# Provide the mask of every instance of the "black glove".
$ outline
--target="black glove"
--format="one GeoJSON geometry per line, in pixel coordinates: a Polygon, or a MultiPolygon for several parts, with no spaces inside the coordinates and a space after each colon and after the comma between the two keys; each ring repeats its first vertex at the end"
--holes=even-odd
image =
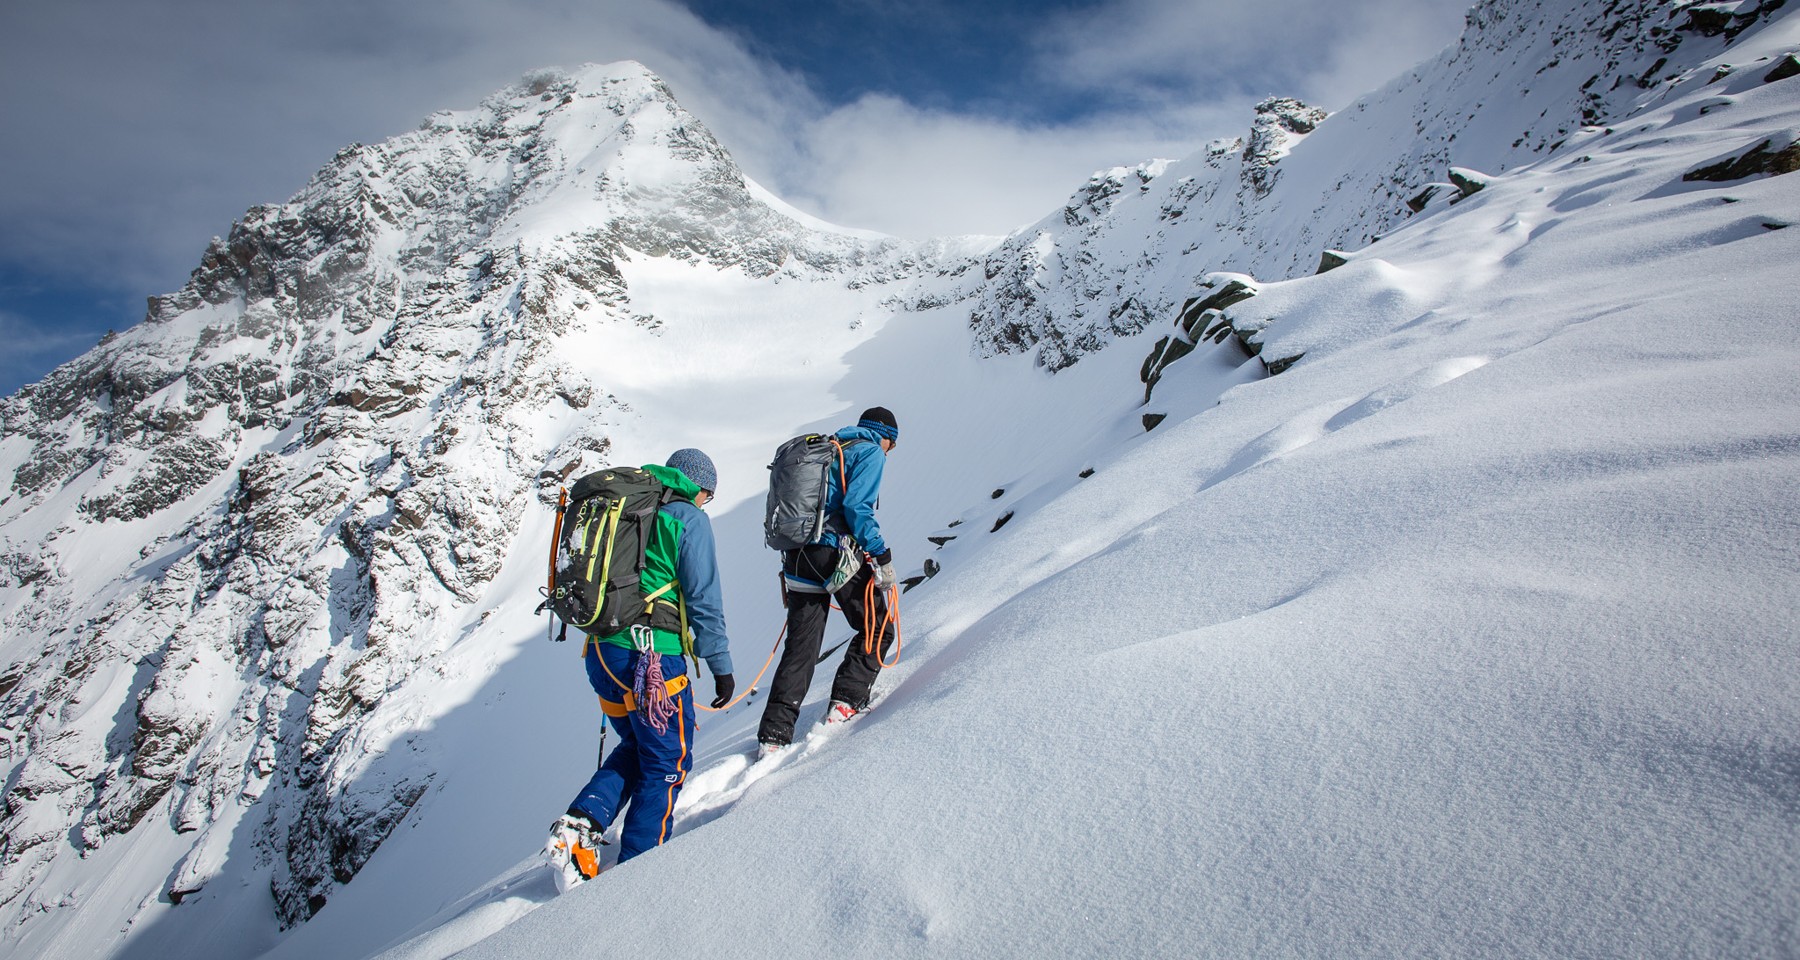
{"type": "Polygon", "coordinates": [[[712,709],[720,709],[731,700],[735,690],[735,682],[732,674],[715,675],[715,697],[711,704],[712,709]]]}

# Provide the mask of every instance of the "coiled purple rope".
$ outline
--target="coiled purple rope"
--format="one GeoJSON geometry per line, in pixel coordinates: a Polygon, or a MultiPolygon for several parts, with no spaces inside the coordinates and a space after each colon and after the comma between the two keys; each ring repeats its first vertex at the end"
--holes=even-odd
{"type": "Polygon", "coordinates": [[[659,735],[666,734],[669,720],[677,710],[668,693],[661,666],[661,657],[654,650],[654,635],[648,627],[634,626],[632,632],[634,643],[639,654],[634,672],[634,695],[646,719],[659,735]]]}

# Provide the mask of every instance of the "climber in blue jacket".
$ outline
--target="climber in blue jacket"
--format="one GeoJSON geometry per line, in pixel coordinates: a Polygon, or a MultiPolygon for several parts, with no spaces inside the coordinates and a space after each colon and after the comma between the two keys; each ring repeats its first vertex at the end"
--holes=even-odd
{"type": "Polygon", "coordinates": [[[818,661],[833,596],[825,588],[839,562],[842,532],[846,532],[866,562],[835,592],[837,602],[856,634],[846,645],[846,652],[835,678],[824,722],[833,723],[848,719],[868,706],[871,689],[894,638],[894,625],[889,621],[887,591],[896,582],[891,557],[875,514],[886,457],[897,446],[898,428],[893,413],[878,405],[863,412],[857,424],[838,430],[835,435],[842,446],[844,479],[836,469],[829,470],[825,506],[829,521],[819,540],[802,548],[783,552],[784,597],[787,608],[786,642],[758,730],[759,755],[764,756],[791,742],[800,707],[818,661]],[[878,624],[879,643],[870,643],[865,634],[869,623],[878,624]],[[866,601],[870,578],[874,580],[873,609],[866,601]]]}

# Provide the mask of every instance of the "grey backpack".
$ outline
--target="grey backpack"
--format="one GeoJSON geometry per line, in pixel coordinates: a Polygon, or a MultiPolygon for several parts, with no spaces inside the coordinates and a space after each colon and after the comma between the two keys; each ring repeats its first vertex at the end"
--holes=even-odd
{"type": "Polygon", "coordinates": [[[847,486],[843,448],[866,441],[859,439],[842,441],[828,434],[806,434],[787,441],[778,448],[770,466],[771,476],[765,514],[765,542],[769,548],[783,551],[797,549],[817,542],[827,530],[839,533],[847,532],[840,517],[826,514],[825,503],[831,470],[839,471],[840,490],[847,486]]]}

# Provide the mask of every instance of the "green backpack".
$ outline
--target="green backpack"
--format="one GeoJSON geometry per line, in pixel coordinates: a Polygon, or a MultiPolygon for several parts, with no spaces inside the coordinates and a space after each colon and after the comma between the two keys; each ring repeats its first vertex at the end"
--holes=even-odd
{"type": "MultiPolygon", "coordinates": [[[[660,507],[676,498],[676,493],[644,469],[627,467],[602,469],[579,478],[560,499],[551,549],[550,577],[545,604],[562,622],[595,637],[612,636],[639,624],[679,631],[682,627],[675,597],[645,596],[642,583],[651,526],[660,507]]],[[[674,581],[658,593],[673,592],[674,581]]]]}

